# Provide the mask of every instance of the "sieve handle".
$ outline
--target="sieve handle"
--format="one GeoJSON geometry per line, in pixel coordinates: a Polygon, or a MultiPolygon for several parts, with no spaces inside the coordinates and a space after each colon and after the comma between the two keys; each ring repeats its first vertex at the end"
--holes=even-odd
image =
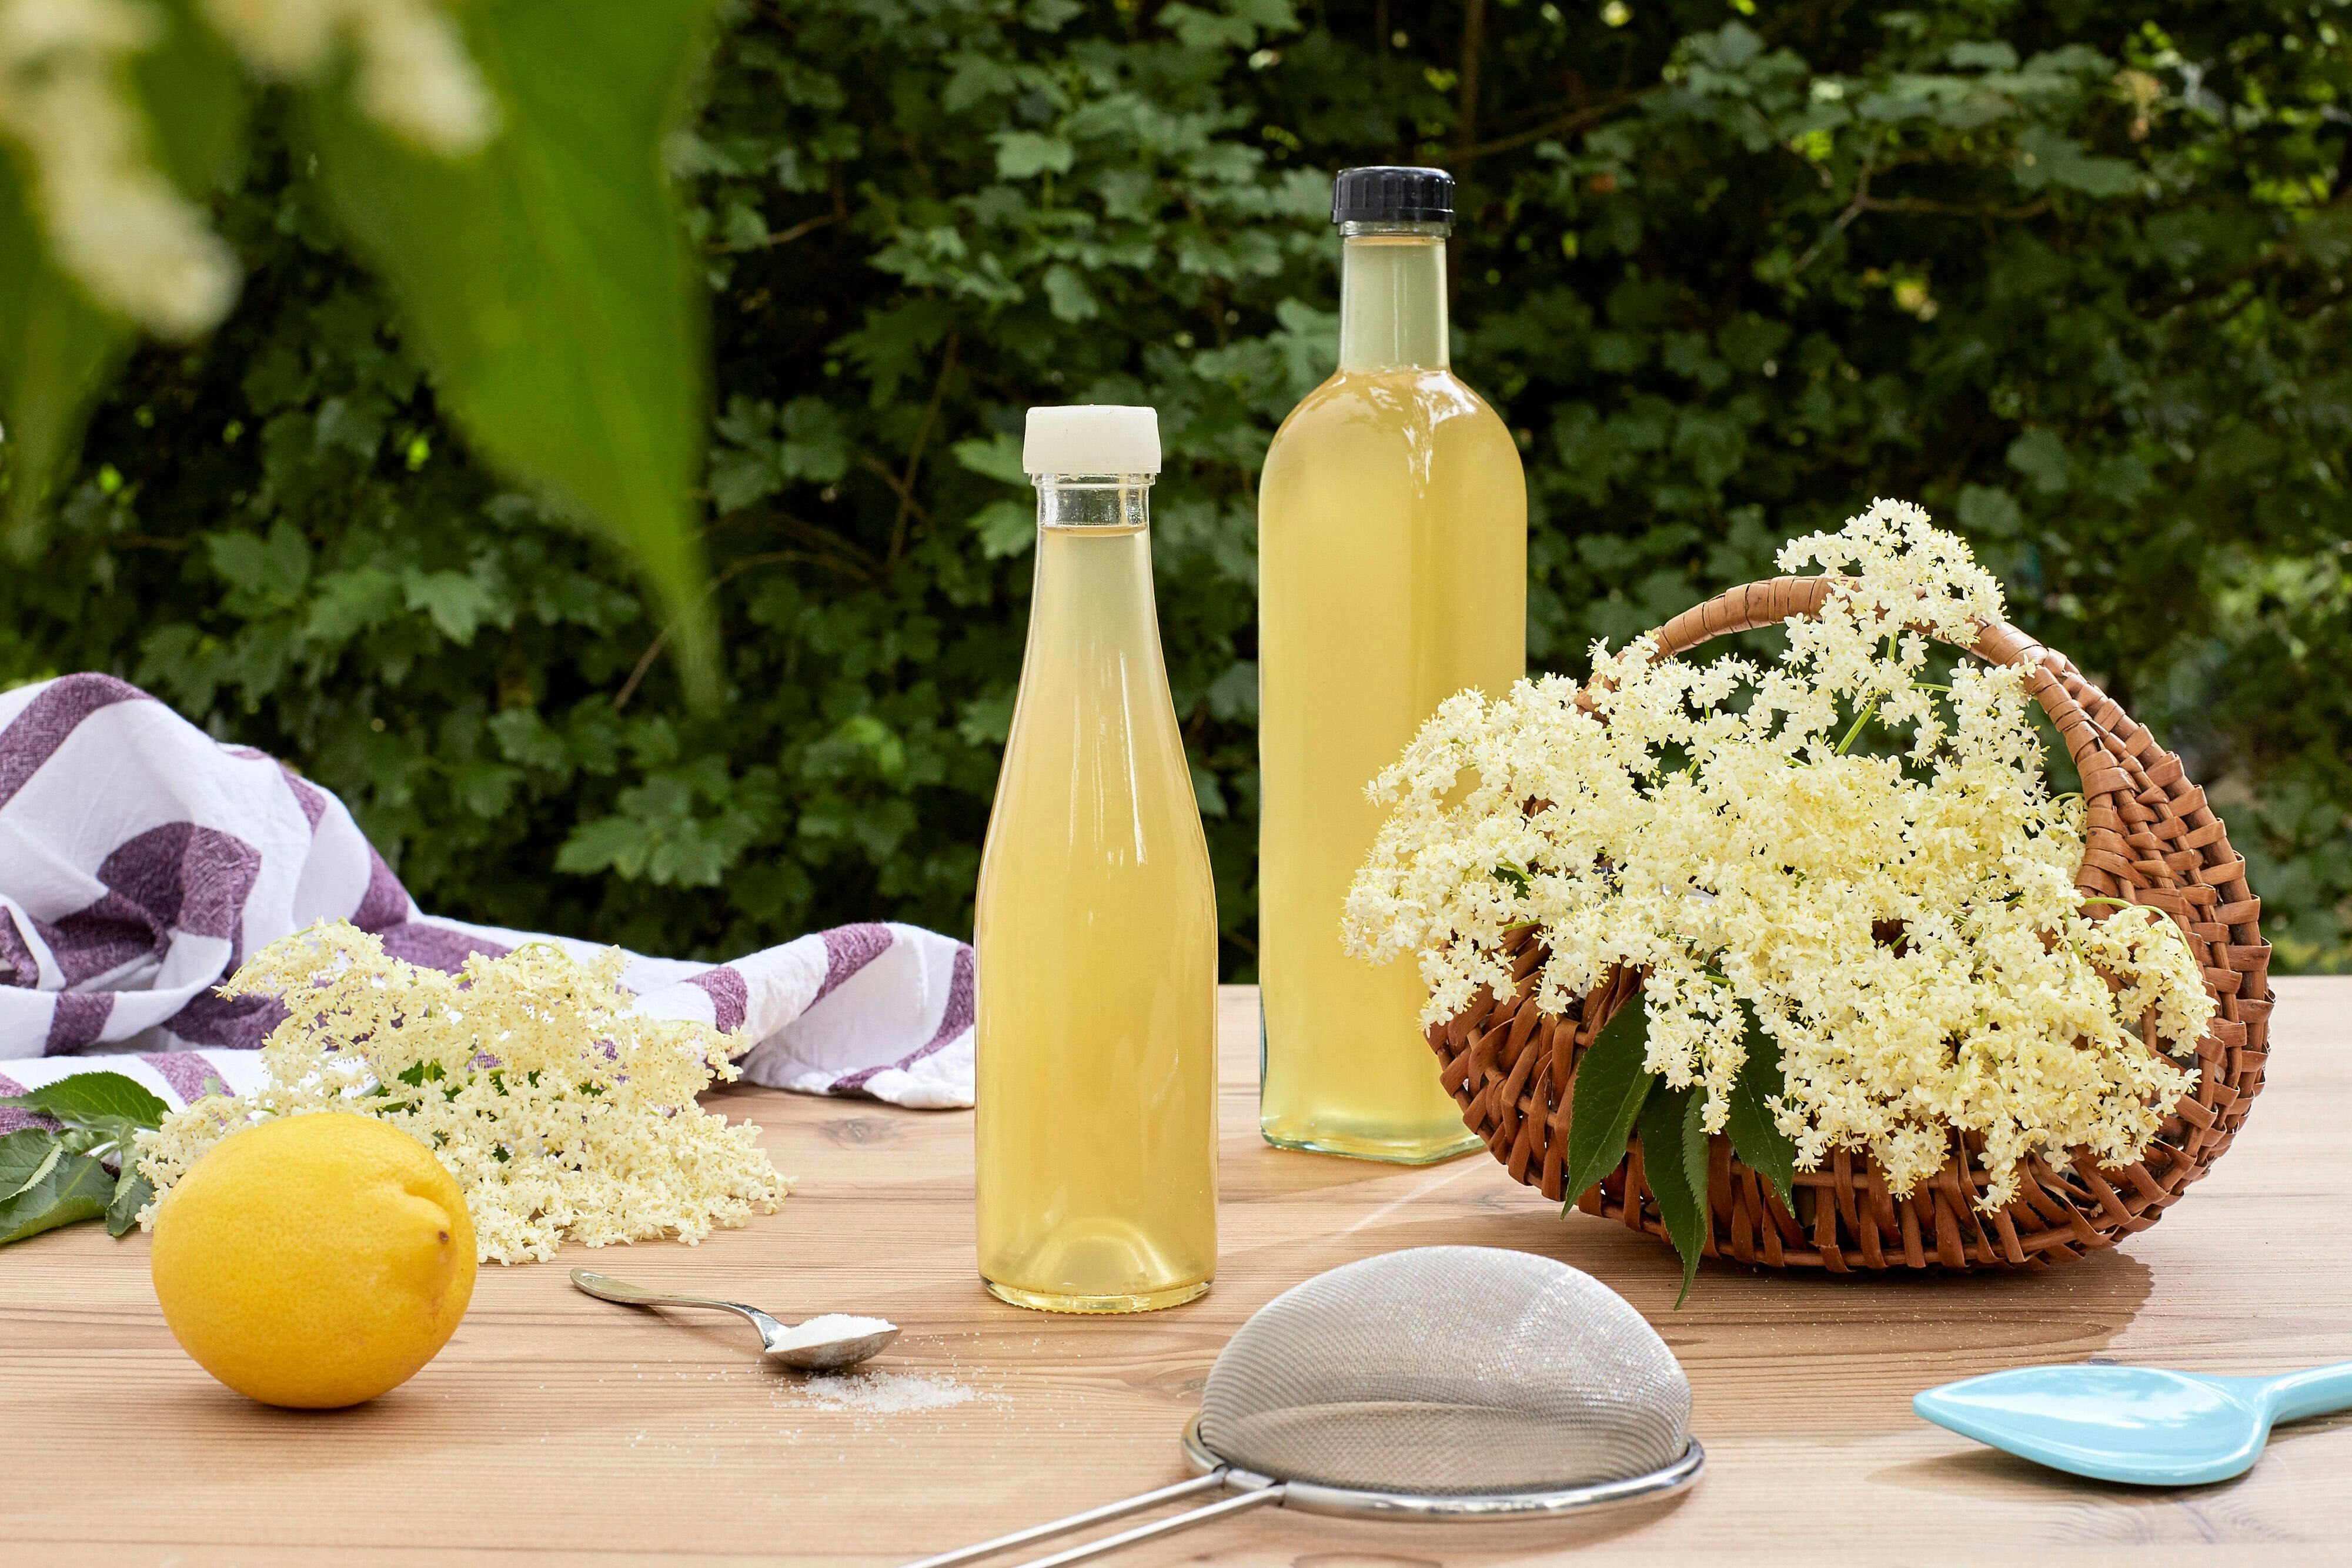
{"type": "Polygon", "coordinates": [[[1226,1472],[1223,1467],[1193,1479],[1002,1536],[974,1545],[924,1559],[907,1568],[948,1568],[1137,1512],[1160,1504],[1218,1489],[1224,1484],[1226,1472]]]}
{"type": "Polygon", "coordinates": [[[1281,1502],[1286,1488],[1279,1483],[1225,1498],[1196,1509],[1111,1535],[1014,1566],[1018,1568],[1064,1568],[1135,1544],[1188,1529],[1193,1526],[1270,1502],[1281,1502]]]}

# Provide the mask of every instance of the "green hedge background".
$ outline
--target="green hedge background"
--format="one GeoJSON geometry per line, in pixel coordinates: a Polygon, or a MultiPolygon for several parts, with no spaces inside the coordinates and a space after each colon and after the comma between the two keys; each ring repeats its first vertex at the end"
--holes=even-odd
{"type": "Polygon", "coordinates": [[[1013,434],[1033,402],[1150,402],[1169,447],[1155,539],[1165,641],[1217,865],[1229,977],[1254,972],[1254,476],[1275,424],[1332,365],[1337,246],[1326,225],[1328,172],[1351,162],[1439,162],[1462,177],[1456,365],[1519,433],[1531,484],[1531,661],[1579,672],[1592,637],[1621,639],[1769,566],[1773,545],[1888,495],[1916,498],[1969,536],[2009,583],[2015,619],[2074,658],[2189,761],[2228,813],[2285,968],[2352,968],[2352,372],[2344,276],[2352,254],[2352,16],[2342,0],[1920,5],[1632,0],[1419,5],[1039,0],[740,0],[726,7],[698,122],[674,150],[713,289],[717,398],[706,488],[729,695],[690,713],[628,566],[503,488],[457,444],[375,288],[337,249],[312,181],[269,132],[220,218],[251,270],[239,313],[196,350],[145,350],[101,409],[41,556],[0,566],[0,682],[83,667],[114,671],[341,791],[428,909],[682,954],[724,955],[823,924],[885,915],[967,932],[977,856],[1019,666],[1032,519],[1013,434]]]}

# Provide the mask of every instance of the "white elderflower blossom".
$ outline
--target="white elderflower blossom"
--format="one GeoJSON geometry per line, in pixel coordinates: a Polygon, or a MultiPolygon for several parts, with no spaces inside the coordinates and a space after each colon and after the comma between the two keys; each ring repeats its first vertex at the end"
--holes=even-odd
{"type": "MultiPolygon", "coordinates": [[[[169,340],[189,340],[217,324],[235,298],[238,270],[233,253],[153,161],[149,122],[129,80],[130,61],[162,37],[163,17],[142,0],[0,0],[0,144],[13,144],[54,261],[100,305],[169,340]]],[[[497,132],[499,106],[465,48],[460,30],[436,0],[204,0],[205,14],[255,69],[283,80],[316,80],[333,62],[339,44],[352,52],[356,98],[370,119],[429,152],[450,157],[478,150],[497,132]]]]}
{"type": "Polygon", "coordinates": [[[43,223],[50,252],[59,268],[78,280],[95,301],[169,339],[190,339],[216,323],[235,295],[238,269],[227,246],[210,232],[205,214],[151,161],[147,123],[128,86],[128,62],[155,41],[160,26],[154,12],[132,0],[0,0],[0,141],[15,143],[30,201],[43,223]]]}
{"type": "Polygon", "coordinates": [[[1960,664],[1947,693],[1924,682],[1931,634],[1966,644],[2003,606],[1996,581],[1916,506],[1883,500],[1838,532],[1794,541],[1780,555],[1784,570],[1812,561],[1842,576],[1818,617],[1788,623],[1789,648],[1769,666],[1732,655],[1703,666],[1658,658],[1650,637],[1614,653],[1596,644],[1588,712],[1573,682],[1545,676],[1490,703],[1471,692],[1448,700],[1370,793],[1394,809],[1350,894],[1344,925],[1350,949],[1381,960],[1414,953],[1431,993],[1427,1022],[1459,1013],[1483,987],[1510,992],[1509,935],[1539,925],[1549,954],[1536,976],[1538,1005],[1557,1016],[1620,964],[1645,971],[1649,1067],[1675,1086],[1702,1085],[1707,1130],[1723,1129],[1752,1017],[1780,1045],[1787,1091],[1771,1104],[1806,1168],[1841,1146],[1868,1152],[1901,1196],[1942,1166],[1953,1129],[1982,1137],[1990,1208],[2014,1199],[2023,1160],[2081,1146],[2109,1166],[2137,1158],[2196,1074],[2145,1046],[2180,1055],[2202,1036],[2214,1009],[2185,937],[2157,911],[2084,903],[2074,885],[2085,832],[2081,800],[2049,796],[2021,671],[1960,664]],[[1908,741],[1900,758],[1851,749],[1873,721],[1908,741]]]}
{"type": "Polygon", "coordinates": [[[466,50],[461,31],[436,0],[204,0],[205,14],[257,71],[284,80],[314,81],[333,60],[338,44],[348,44],[354,57],[356,95],[364,112],[376,122],[425,149],[447,157],[478,150],[496,133],[499,119],[496,101],[466,50]]]}
{"type": "Polygon", "coordinates": [[[730,1037],[702,1024],[640,1014],[617,982],[623,957],[613,948],[583,966],[550,943],[530,943],[498,958],[474,954],[457,975],[416,967],[386,956],[379,938],[339,922],[321,924],[265,946],[222,989],[226,994],[275,996],[292,1009],[261,1048],[265,1083],[245,1096],[211,1095],[166,1116],[160,1130],[141,1134],[142,1167],[161,1197],[222,1137],[267,1118],[325,1111],[358,1112],[387,1122],[431,1147],[464,1190],[484,1261],[547,1259],[563,1240],[595,1246],[673,1235],[688,1242],[773,1208],[790,1187],[757,1145],[758,1127],[703,1112],[695,1097],[714,1081],[734,1080],[730,1037]]]}

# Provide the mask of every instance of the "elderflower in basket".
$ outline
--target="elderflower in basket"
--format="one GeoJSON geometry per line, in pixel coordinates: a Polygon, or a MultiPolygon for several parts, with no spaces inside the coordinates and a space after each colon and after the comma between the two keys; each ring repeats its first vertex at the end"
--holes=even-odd
{"type": "Polygon", "coordinates": [[[2050,791],[2024,664],[1959,664],[1937,680],[1936,642],[1968,647],[2003,612],[2000,589],[1961,542],[1909,505],[1882,500],[1839,532],[1797,539],[1780,553],[1784,572],[1815,562],[1830,574],[1816,614],[1791,616],[1777,659],[1663,657],[1654,633],[1615,652],[1597,644],[1590,685],[1547,675],[1493,701],[1469,691],[1448,700],[1370,792],[1392,809],[1345,908],[1349,949],[1375,960],[1412,954],[1432,995],[1423,1021],[1441,1026],[1477,1001],[1526,994],[1552,1019],[1630,975],[1640,988],[1586,1054],[1575,1092],[1564,1193],[1570,1201],[1617,1165],[1637,1128],[1653,1173],[1672,1166],[1679,1204],[1655,1182],[1668,1232],[1694,1265],[1707,1200],[1706,1135],[1725,1132],[1748,1166],[1771,1176],[1786,1206],[1790,1170],[1815,1170],[1838,1149],[1866,1154],[1896,1199],[1938,1173],[1961,1134],[1982,1171],[1979,1210],[2012,1204],[2026,1161],[2085,1149],[2105,1167],[2135,1161],[2198,1075],[2191,1053],[2216,1010],[2188,941],[2161,911],[2082,894],[2085,802],[2050,791]],[[1543,955],[1531,970],[1519,958],[1532,932],[1543,955]],[[1696,1204],[1686,1246],[1674,1209],[1696,1204]]]}

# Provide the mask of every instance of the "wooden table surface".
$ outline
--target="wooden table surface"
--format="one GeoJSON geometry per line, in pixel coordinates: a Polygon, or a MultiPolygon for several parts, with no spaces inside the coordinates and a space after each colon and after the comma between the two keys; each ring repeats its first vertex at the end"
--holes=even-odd
{"type": "Polygon", "coordinates": [[[1580,1214],[1565,1218],[1482,1155],[1417,1171],[1270,1151],[1255,1132],[1255,993],[1234,988],[1223,998],[1223,1259],[1217,1288],[1193,1306],[1136,1319],[1078,1319],[1028,1313],[985,1298],[973,1275],[969,1116],[733,1090],[719,1104],[761,1123],[777,1163],[801,1183],[780,1212],[700,1245],[564,1252],[554,1264],[483,1269],[470,1313],[444,1354],[402,1389],[356,1410],[304,1414],[256,1406],[214,1383],[175,1348],[151,1297],[145,1240],[77,1226],[0,1253],[0,1563],[138,1563],[651,1562],[888,1565],[1186,1476],[1177,1444],[1212,1358],[1244,1317],[1282,1289],[1337,1262],[1408,1246],[1451,1241],[1524,1249],[1571,1261],[1619,1288],[1662,1332],[1690,1374],[1709,1471],[1682,1500],[1549,1525],[1385,1526],[1262,1511],[1131,1552],[1134,1568],[1196,1562],[1236,1565],[1678,1563],[1738,1552],[1744,1563],[2340,1560],[2352,1533],[2352,1416],[2287,1427],[2241,1482],[2184,1490],[2137,1490],[2060,1478],[1916,1421],[1907,1400],[1918,1387],[2017,1364],[2109,1357],[2216,1371],[2259,1372],[2352,1358],[2352,1251],[2343,1195],[2352,1173],[2352,980],[2284,979],[2268,1087],[2234,1149],[2161,1224],[2116,1250],[2042,1275],[1885,1279],[1775,1276],[1710,1263],[1685,1311],[1670,1310],[1678,1271],[1663,1248],[1580,1214]],[[718,1316],[647,1314],[592,1301],[567,1285],[565,1269],[583,1262],[657,1286],[712,1291],[789,1314],[836,1310],[888,1315],[907,1331],[885,1361],[900,1405],[955,1399],[916,1410],[842,1406],[754,1356],[746,1327],[718,1316]]]}

